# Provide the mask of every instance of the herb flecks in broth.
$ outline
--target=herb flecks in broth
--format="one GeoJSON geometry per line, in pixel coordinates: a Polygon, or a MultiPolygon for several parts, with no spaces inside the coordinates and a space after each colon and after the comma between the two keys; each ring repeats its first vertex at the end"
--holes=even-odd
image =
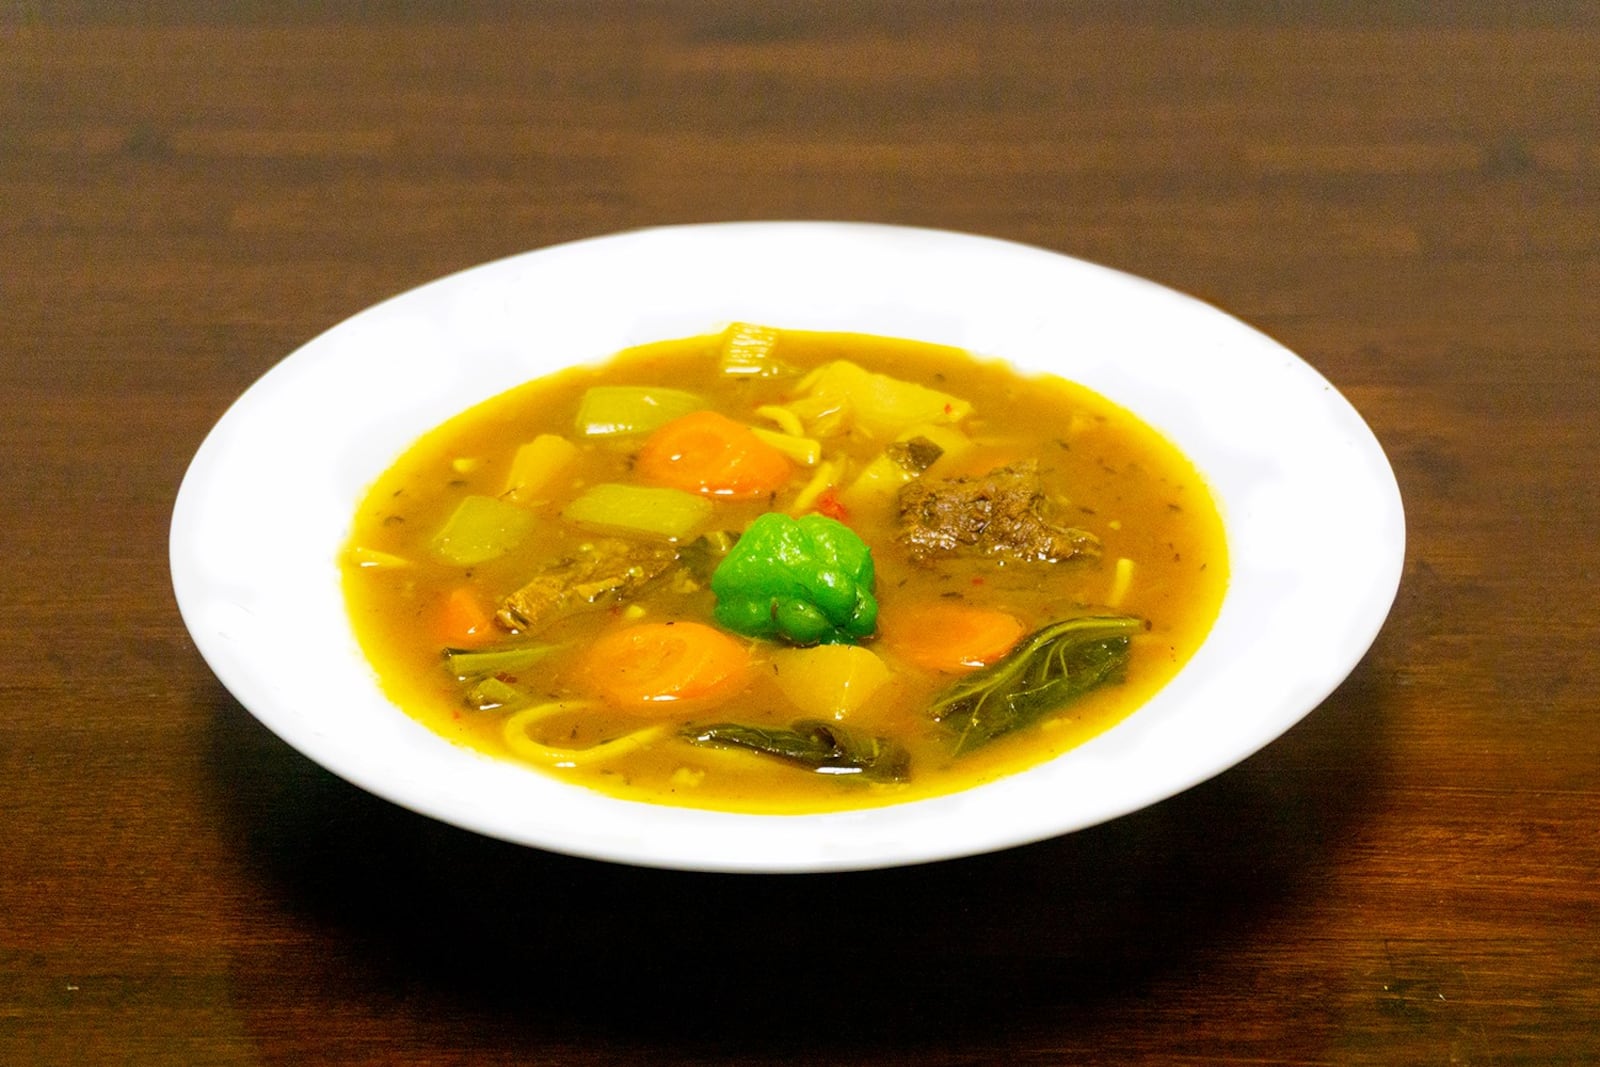
{"type": "Polygon", "coordinates": [[[643,800],[745,811],[817,812],[957,791],[1051,758],[1116,723],[1167,681],[1198,646],[1218,611],[1228,568],[1220,521],[1195,469],[1156,433],[1100,396],[1054,377],[1027,377],[952,349],[901,340],[737,325],[720,335],[641,346],[603,365],[559,372],[492,399],[427,434],[376,482],[359,510],[342,566],[355,632],[398,706],[449,738],[607,793],[643,800]]]}

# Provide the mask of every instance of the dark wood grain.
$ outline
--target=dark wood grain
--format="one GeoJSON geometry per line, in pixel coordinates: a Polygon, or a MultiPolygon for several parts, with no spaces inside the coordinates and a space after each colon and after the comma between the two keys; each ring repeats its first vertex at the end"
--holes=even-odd
{"type": "Polygon", "coordinates": [[[0,11],[0,1062],[10,1064],[671,1064],[675,1063],[1584,1064],[1600,1062],[1600,256],[1600,21],[1586,4],[528,4],[76,4],[7,0],[0,11]],[[622,869],[500,845],[409,815],[328,776],[262,730],[212,678],[183,631],[168,585],[164,537],[178,480],[206,430],[248,384],[300,343],[367,304],[454,269],[552,242],[657,222],[824,217],[933,225],[1024,240],[1146,275],[1224,306],[1298,350],[1361,408],[1391,456],[1408,506],[1408,567],[1390,623],[1352,677],[1295,730],[1236,769],[1171,801],[1085,833],[992,856],[905,870],[781,879],[622,869]]]}

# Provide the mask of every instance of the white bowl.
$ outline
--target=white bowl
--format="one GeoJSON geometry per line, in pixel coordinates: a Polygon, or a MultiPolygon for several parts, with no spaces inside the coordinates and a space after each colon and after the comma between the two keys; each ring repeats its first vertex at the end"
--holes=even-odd
{"type": "Polygon", "coordinates": [[[872,225],[780,222],[669,227],[579,241],[472,268],[382,303],[325,332],[272,368],[232,406],[200,447],[177,495],[170,544],[174,588],[183,618],[210,667],[246,708],[286,742],[341,777],[407,808],[494,837],[570,854],[643,865],[718,871],[819,871],[900,865],[1001,849],[1087,827],[1156,802],[1223,771],[1269,743],[1318,705],[1353,668],[1375,637],[1398,589],[1405,528],[1395,477],[1367,425],[1329,383],[1284,347],[1212,307],[1144,280],[1033,247],[963,234],[872,225]],[[599,361],[632,344],[710,332],[733,320],[936,341],[1075,380],[1127,407],[1162,431],[1199,466],[1219,502],[1227,530],[1232,578],[1216,626],[1171,684],[1114,729],[1044,765],[956,795],[846,813],[782,816],[717,813],[611,799],[450,743],[399,711],[383,696],[347,622],[336,560],[362,493],[420,434],[478,401],[567,364],[599,361]]]}

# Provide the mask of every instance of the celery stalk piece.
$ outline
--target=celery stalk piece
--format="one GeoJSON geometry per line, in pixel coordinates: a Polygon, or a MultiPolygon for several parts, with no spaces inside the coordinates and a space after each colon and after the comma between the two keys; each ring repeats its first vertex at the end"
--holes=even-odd
{"type": "Polygon", "coordinates": [[[471,565],[495,558],[514,548],[531,533],[538,520],[534,513],[518,506],[492,497],[473,495],[464,498],[433,538],[431,547],[436,556],[447,562],[460,565],[471,565]]]}
{"type": "Polygon", "coordinates": [[[745,323],[733,323],[723,335],[719,366],[723,374],[763,377],[770,377],[793,372],[773,356],[781,335],[776,329],[745,323]]]}
{"type": "Polygon", "coordinates": [[[679,541],[698,531],[712,517],[713,505],[707,499],[676,489],[636,486],[618,483],[602,483],[591,487],[564,508],[561,517],[574,524],[599,531],[637,534],[679,541]]]}
{"type": "Polygon", "coordinates": [[[657,386],[595,386],[588,389],[580,399],[576,420],[577,432],[585,436],[608,436],[646,433],[676,418],[708,407],[706,401],[695,393],[657,386]]]}
{"type": "Polygon", "coordinates": [[[549,655],[558,646],[542,644],[538,645],[515,645],[481,650],[467,649],[447,649],[444,654],[446,667],[450,674],[461,682],[506,672],[515,673],[529,668],[549,655]]]}
{"type": "Polygon", "coordinates": [[[529,698],[526,692],[492,675],[480,678],[467,687],[463,694],[463,699],[469,706],[482,711],[510,708],[527,702],[529,698]]]}

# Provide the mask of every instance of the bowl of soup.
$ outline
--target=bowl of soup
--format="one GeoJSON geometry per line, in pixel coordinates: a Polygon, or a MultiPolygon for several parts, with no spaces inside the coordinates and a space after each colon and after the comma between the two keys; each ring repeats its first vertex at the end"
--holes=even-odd
{"type": "Polygon", "coordinates": [[[913,863],[990,851],[1076,830],[1156,802],[1234,765],[1306,715],[1346,676],[1376,636],[1398,585],[1405,530],[1395,479],[1370,429],[1330,384],[1283,346],[1210,306],[1138,278],[1041,249],[965,234],[857,224],[751,223],[659,228],[575,242],[472,268],[360,312],[288,356],[238,399],[198,450],[175,504],[170,558],[180,610],[206,661],[242,705],[294,748],[355,784],[423,814],[509,841],[604,860],[709,871],[816,871],[913,863]]]}

